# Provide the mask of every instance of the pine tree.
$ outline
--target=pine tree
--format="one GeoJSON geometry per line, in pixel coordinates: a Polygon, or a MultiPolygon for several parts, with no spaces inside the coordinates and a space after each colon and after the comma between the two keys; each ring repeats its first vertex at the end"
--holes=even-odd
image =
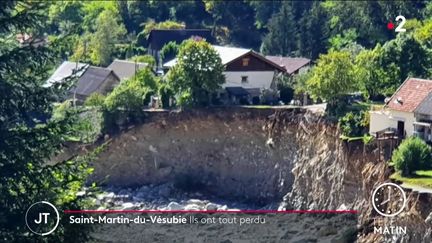
{"type": "Polygon", "coordinates": [[[5,1],[0,6],[0,230],[0,242],[17,242],[64,241],[69,235],[74,235],[73,239],[80,242],[85,236],[85,231],[69,228],[62,223],[53,234],[43,238],[29,232],[26,226],[25,219],[26,210],[35,202],[44,201],[49,201],[62,210],[76,208],[82,203],[74,194],[82,188],[85,179],[89,171],[84,161],[67,161],[51,165],[47,164],[48,159],[58,151],[73,120],[73,116],[68,116],[64,119],[59,120],[51,119],[52,105],[56,98],[55,94],[60,91],[58,84],[49,89],[42,86],[47,77],[47,71],[56,55],[49,47],[35,47],[30,44],[19,46],[15,39],[15,34],[30,30],[35,38],[46,17],[42,15],[47,12],[47,6],[40,3],[20,1],[5,1]]]}
{"type": "Polygon", "coordinates": [[[261,52],[267,55],[272,55],[291,56],[296,49],[297,37],[297,28],[295,24],[294,17],[292,10],[291,2],[286,1],[282,3],[282,6],[279,12],[273,15],[268,24],[269,33],[265,36],[261,48],[261,52]]]}

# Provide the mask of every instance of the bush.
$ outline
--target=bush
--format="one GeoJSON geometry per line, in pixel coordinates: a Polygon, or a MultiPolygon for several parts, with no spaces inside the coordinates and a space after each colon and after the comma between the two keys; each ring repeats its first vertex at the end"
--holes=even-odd
{"type": "Polygon", "coordinates": [[[404,140],[397,149],[393,152],[392,159],[391,159],[394,164],[396,169],[401,172],[401,176],[409,176],[413,174],[417,170],[426,170],[432,168],[432,151],[431,147],[418,137],[411,137],[404,140]]]}
{"type": "Polygon", "coordinates": [[[94,93],[87,97],[87,98],[84,103],[85,106],[89,106],[102,107],[104,103],[105,100],[105,96],[99,93],[94,93]]]}
{"type": "Polygon", "coordinates": [[[341,117],[339,120],[340,127],[344,136],[352,137],[359,136],[363,135],[368,125],[368,112],[366,111],[360,111],[359,113],[349,112],[344,115],[346,116],[341,117]]]}
{"type": "Polygon", "coordinates": [[[139,112],[149,103],[151,94],[154,94],[158,84],[157,80],[153,73],[147,67],[138,71],[136,77],[123,81],[106,97],[105,101],[105,105],[108,111],[112,111],[120,109],[133,112],[139,112]]]}
{"type": "Polygon", "coordinates": [[[149,67],[153,68],[156,67],[156,61],[153,56],[149,55],[140,55],[138,56],[134,56],[129,60],[143,63],[147,63],[149,67]]]}
{"type": "Polygon", "coordinates": [[[289,104],[291,100],[292,100],[294,95],[294,90],[290,87],[284,86],[279,88],[280,94],[280,100],[285,104],[289,104]]]}
{"type": "Polygon", "coordinates": [[[327,104],[326,111],[328,115],[333,116],[339,117],[343,115],[348,110],[349,104],[348,98],[344,96],[340,96],[332,100],[329,100],[327,104]]]}

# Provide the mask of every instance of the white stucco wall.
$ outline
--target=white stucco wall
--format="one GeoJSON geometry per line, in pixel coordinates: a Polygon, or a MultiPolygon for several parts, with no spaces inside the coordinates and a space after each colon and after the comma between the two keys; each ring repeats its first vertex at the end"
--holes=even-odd
{"type": "Polygon", "coordinates": [[[378,131],[391,127],[397,129],[397,121],[404,121],[404,126],[406,133],[406,137],[412,136],[414,132],[414,126],[413,124],[415,120],[414,113],[410,113],[406,112],[391,110],[384,110],[380,111],[370,111],[370,122],[369,133],[374,135],[378,131]]]}
{"type": "Polygon", "coordinates": [[[226,82],[222,86],[224,87],[222,88],[229,87],[242,87],[248,89],[248,88],[252,88],[269,89],[272,82],[273,81],[274,73],[273,71],[248,71],[234,72],[230,71],[232,72],[224,72],[226,78],[226,82]],[[242,76],[248,76],[248,83],[242,83],[242,76]]]}

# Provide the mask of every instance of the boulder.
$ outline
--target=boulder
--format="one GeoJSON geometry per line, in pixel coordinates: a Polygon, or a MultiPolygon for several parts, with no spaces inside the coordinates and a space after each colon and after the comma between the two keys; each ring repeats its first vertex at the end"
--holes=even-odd
{"type": "Polygon", "coordinates": [[[128,203],[124,203],[121,205],[123,210],[129,210],[137,208],[138,205],[133,204],[135,203],[126,202],[128,203]]]}
{"type": "Polygon", "coordinates": [[[176,202],[170,202],[166,208],[164,209],[167,210],[183,210],[183,206],[176,202]]]}
{"type": "Polygon", "coordinates": [[[432,211],[425,220],[426,223],[431,224],[432,224],[432,211]]]}
{"type": "Polygon", "coordinates": [[[210,211],[217,210],[219,210],[217,209],[221,206],[220,205],[212,203],[207,203],[205,207],[205,209],[210,211]]]}
{"type": "Polygon", "coordinates": [[[196,211],[203,210],[203,207],[198,206],[200,205],[192,204],[188,204],[190,205],[186,205],[184,209],[187,210],[191,210],[196,211]]]}

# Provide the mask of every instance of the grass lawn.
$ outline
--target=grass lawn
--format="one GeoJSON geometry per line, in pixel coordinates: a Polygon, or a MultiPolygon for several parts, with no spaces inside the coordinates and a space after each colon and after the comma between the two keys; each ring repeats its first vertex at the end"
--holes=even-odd
{"type": "Polygon", "coordinates": [[[378,110],[382,108],[384,106],[384,102],[368,101],[366,102],[360,102],[354,103],[351,105],[351,109],[354,110],[359,110],[357,111],[364,110],[378,110]]]}
{"type": "Polygon", "coordinates": [[[414,176],[408,177],[402,177],[399,172],[397,172],[390,176],[391,179],[394,179],[398,181],[403,182],[410,185],[414,185],[423,187],[432,188],[432,170],[427,170],[429,171],[416,171],[414,176]]]}

